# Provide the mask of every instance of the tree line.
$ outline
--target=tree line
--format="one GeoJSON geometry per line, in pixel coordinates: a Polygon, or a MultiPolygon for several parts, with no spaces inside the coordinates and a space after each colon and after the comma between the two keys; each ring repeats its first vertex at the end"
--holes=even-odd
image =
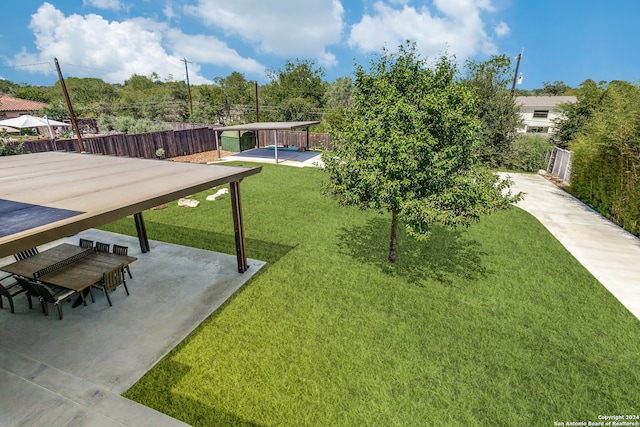
{"type": "MultiPolygon", "coordinates": [[[[67,77],[65,82],[77,116],[99,118],[107,128],[120,126],[124,132],[131,128],[152,130],[152,123],[182,121],[187,122],[233,124],[255,121],[257,106],[260,121],[283,121],[322,120],[322,127],[339,116],[340,110],[350,106],[353,88],[352,77],[341,77],[331,82],[326,81],[326,71],[310,59],[286,60],[282,68],[267,71],[268,82],[257,87],[255,82],[247,80],[243,73],[233,72],[225,77],[215,77],[213,84],[194,85],[189,89],[184,81],[176,81],[170,76],[163,81],[156,72],[149,75],[133,75],[122,84],[111,84],[97,78],[67,77]]],[[[506,96],[506,90],[512,74],[511,60],[503,55],[494,57],[484,63],[468,61],[466,70],[470,84],[475,85],[482,93],[485,104],[490,101],[500,101],[494,97],[506,96]]],[[[19,98],[43,102],[49,105],[42,113],[59,120],[69,117],[59,81],[52,86],[35,86],[0,80],[0,92],[19,98]]],[[[563,94],[572,89],[561,82],[545,83],[544,88],[525,94],[563,94]]],[[[510,127],[515,119],[512,114],[501,127],[510,127]]],[[[484,112],[489,114],[490,106],[484,112]]]]}
{"type": "MultiPolygon", "coordinates": [[[[213,84],[196,85],[188,88],[185,82],[173,80],[171,76],[164,80],[154,72],[148,76],[133,75],[122,84],[111,84],[97,78],[67,77],[65,82],[77,116],[97,118],[101,130],[135,133],[166,129],[156,123],[169,122],[218,123],[228,125],[257,121],[257,109],[260,121],[285,121],[318,120],[322,123],[312,130],[322,132],[341,121],[345,111],[351,108],[355,89],[352,77],[341,77],[331,82],[326,81],[326,71],[311,59],[286,60],[282,68],[267,71],[268,82],[259,86],[239,72],[233,72],[225,77],[215,77],[213,84]]],[[[574,95],[579,99],[576,104],[563,106],[567,119],[556,124],[557,131],[550,140],[518,136],[515,129],[521,124],[519,109],[509,91],[513,77],[513,60],[505,55],[496,55],[482,62],[468,60],[459,72],[461,80],[476,93],[477,108],[475,112],[480,119],[482,126],[475,152],[488,166],[533,170],[542,167],[541,158],[549,147],[549,142],[566,149],[574,137],[580,133],[596,108],[607,83],[587,80],[574,89],[562,81],[544,82],[542,88],[527,91],[516,89],[515,95],[574,95]]],[[[49,104],[41,113],[61,121],[69,116],[59,81],[51,86],[35,86],[0,80],[0,93],[49,104]]]]}
{"type": "MultiPolygon", "coordinates": [[[[428,236],[432,224],[439,223],[453,228],[470,224],[496,209],[505,208],[521,196],[508,194],[509,182],[498,179],[489,168],[514,166],[535,171],[550,146],[548,140],[518,136],[516,130],[520,123],[519,107],[509,90],[513,75],[511,59],[502,54],[483,62],[467,61],[461,69],[446,55],[432,64],[419,57],[415,45],[407,43],[396,53],[383,52],[369,67],[356,66],[355,79],[346,76],[327,83],[324,70],[310,60],[287,61],[282,69],[268,72],[269,82],[258,87],[239,72],[215,80],[215,84],[193,86],[190,93],[184,82],[160,80],[156,74],[146,76],[134,75],[122,85],[106,83],[96,78],[67,78],[66,84],[78,115],[97,117],[104,123],[127,122],[131,128],[144,122],[181,121],[228,124],[256,121],[256,105],[262,121],[322,120],[319,128],[331,134],[336,150],[322,154],[330,177],[325,192],[341,203],[390,212],[392,221],[389,260],[396,258],[396,228],[401,222],[409,235],[419,238],[428,236]]],[[[638,158],[640,141],[640,88],[627,82],[596,83],[588,79],[577,88],[570,88],[562,82],[545,83],[543,89],[517,95],[576,95],[578,103],[563,105],[567,118],[559,123],[552,142],[576,151],[572,183],[575,193],[638,231],[640,199],[640,162],[638,158]]],[[[49,103],[46,114],[58,120],[67,116],[58,82],[53,87],[37,87],[1,81],[0,91],[22,98],[49,103]]]]}

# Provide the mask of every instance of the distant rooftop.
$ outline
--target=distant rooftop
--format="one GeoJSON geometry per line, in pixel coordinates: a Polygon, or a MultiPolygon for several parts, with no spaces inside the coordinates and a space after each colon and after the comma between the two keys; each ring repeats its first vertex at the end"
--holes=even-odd
{"type": "Polygon", "coordinates": [[[576,103],[578,99],[574,96],[516,96],[516,102],[522,106],[531,108],[536,107],[552,109],[560,104],[571,103],[576,103]]]}
{"type": "Polygon", "coordinates": [[[40,102],[16,98],[4,95],[0,95],[0,112],[24,112],[38,110],[44,108],[47,104],[40,102]]]}

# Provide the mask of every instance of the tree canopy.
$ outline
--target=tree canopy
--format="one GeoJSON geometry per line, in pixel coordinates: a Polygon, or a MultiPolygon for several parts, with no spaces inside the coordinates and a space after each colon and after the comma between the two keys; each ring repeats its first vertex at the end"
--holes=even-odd
{"type": "Polygon", "coordinates": [[[562,109],[564,113],[564,117],[556,121],[555,126],[556,129],[551,141],[561,148],[567,148],[570,142],[583,131],[585,127],[593,115],[601,106],[606,94],[606,84],[603,82],[598,83],[589,79],[580,84],[576,94],[577,102],[562,105],[562,109]]]}
{"type": "Polygon", "coordinates": [[[481,161],[492,167],[502,166],[510,153],[516,134],[516,128],[520,125],[522,120],[519,111],[519,107],[516,103],[508,88],[512,78],[511,61],[506,55],[494,56],[489,60],[484,62],[466,61],[466,83],[478,95],[477,114],[481,122],[480,137],[476,149],[481,161]]]}
{"type": "Polygon", "coordinates": [[[360,66],[356,67],[351,109],[345,110],[346,118],[330,129],[335,151],[323,153],[323,160],[330,178],[325,192],[345,205],[354,205],[364,209],[373,209],[391,212],[390,262],[396,260],[396,234],[398,221],[402,221],[410,235],[419,238],[427,238],[432,223],[439,223],[450,227],[465,226],[479,220],[480,216],[499,208],[504,208],[518,198],[506,191],[510,183],[500,179],[478,163],[474,150],[482,125],[477,115],[477,95],[459,78],[455,64],[448,57],[441,57],[432,68],[417,54],[415,44],[407,44],[399,47],[397,54],[386,51],[366,70],[360,66]]]}
{"type": "Polygon", "coordinates": [[[287,60],[283,69],[267,72],[270,82],[262,88],[262,96],[265,103],[272,107],[271,111],[265,111],[267,120],[282,121],[314,120],[313,110],[324,106],[324,100],[327,84],[324,80],[325,70],[313,61],[297,59],[294,62],[287,60]]]}

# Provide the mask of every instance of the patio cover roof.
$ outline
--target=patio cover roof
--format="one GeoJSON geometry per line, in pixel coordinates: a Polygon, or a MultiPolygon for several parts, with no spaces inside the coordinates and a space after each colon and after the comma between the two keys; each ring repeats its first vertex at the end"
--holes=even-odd
{"type": "Polygon", "coordinates": [[[307,133],[307,150],[309,147],[309,127],[321,123],[318,121],[292,121],[290,122],[259,122],[216,128],[215,130],[220,132],[229,131],[249,131],[270,130],[274,131],[275,148],[274,153],[274,160],[277,165],[278,162],[278,148],[277,131],[282,130],[286,130],[305,129],[307,133]]]}
{"type": "Polygon", "coordinates": [[[244,239],[239,192],[239,184],[242,179],[260,172],[260,167],[252,168],[194,164],[155,160],[62,152],[41,153],[0,157],[0,258],[130,215],[138,215],[144,210],[229,182],[231,188],[232,206],[236,231],[236,245],[240,244],[244,257],[244,239]]]}
{"type": "Polygon", "coordinates": [[[319,124],[319,121],[294,121],[292,122],[259,122],[237,125],[221,127],[214,130],[219,131],[247,131],[270,130],[284,130],[307,129],[311,126],[319,124]]]}

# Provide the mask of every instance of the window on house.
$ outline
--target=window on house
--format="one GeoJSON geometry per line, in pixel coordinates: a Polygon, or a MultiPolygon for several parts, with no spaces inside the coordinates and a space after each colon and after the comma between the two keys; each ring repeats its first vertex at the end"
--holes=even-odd
{"type": "Polygon", "coordinates": [[[535,126],[528,126],[526,132],[529,133],[549,133],[549,127],[535,126]]]}
{"type": "Polygon", "coordinates": [[[549,112],[549,110],[534,110],[533,114],[533,118],[548,118],[549,112]]]}

